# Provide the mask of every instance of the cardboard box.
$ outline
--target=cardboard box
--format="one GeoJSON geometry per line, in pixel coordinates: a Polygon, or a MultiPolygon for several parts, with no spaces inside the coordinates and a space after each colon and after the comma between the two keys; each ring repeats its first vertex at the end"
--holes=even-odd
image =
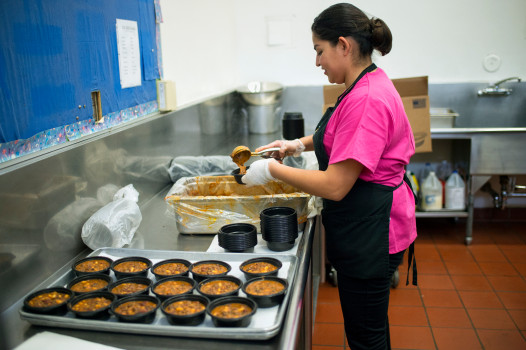
{"type": "MultiPolygon", "coordinates": [[[[431,152],[432,148],[430,126],[430,114],[428,90],[428,76],[398,79],[393,79],[392,82],[400,95],[414,135],[415,141],[415,153],[431,152]]],[[[323,89],[324,100],[323,109],[323,114],[328,107],[334,106],[338,97],[345,89],[344,84],[338,85],[326,85],[323,89]]]]}

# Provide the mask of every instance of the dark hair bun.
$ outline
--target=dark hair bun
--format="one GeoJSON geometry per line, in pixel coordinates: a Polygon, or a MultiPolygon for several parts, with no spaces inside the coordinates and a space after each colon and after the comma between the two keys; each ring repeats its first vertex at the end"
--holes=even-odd
{"type": "Polygon", "coordinates": [[[392,47],[392,35],[390,30],[383,20],[374,17],[370,20],[371,26],[371,31],[372,35],[371,39],[372,47],[380,52],[384,56],[390,52],[392,47]]]}

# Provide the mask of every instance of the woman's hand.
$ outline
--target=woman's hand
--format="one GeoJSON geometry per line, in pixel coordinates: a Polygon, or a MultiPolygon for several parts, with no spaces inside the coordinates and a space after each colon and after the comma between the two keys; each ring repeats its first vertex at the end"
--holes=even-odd
{"type": "MultiPolygon", "coordinates": [[[[283,158],[287,155],[293,155],[294,157],[298,157],[305,150],[305,146],[300,139],[296,139],[291,141],[289,140],[277,140],[269,144],[260,147],[255,150],[255,153],[269,148],[276,147],[280,147],[279,152],[272,152],[275,153],[279,153],[279,158],[283,158]]],[[[270,154],[271,157],[275,158],[278,154],[270,154]]]]}
{"type": "Polygon", "coordinates": [[[277,163],[276,159],[270,158],[253,162],[247,170],[246,174],[240,180],[248,186],[263,185],[276,179],[270,174],[269,165],[272,161],[277,163]]]}

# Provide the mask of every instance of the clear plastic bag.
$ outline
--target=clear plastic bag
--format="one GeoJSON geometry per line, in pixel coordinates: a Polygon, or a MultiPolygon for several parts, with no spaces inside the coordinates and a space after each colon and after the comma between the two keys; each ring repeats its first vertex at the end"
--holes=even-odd
{"type": "Polygon", "coordinates": [[[230,174],[233,170],[237,169],[237,165],[232,160],[230,156],[221,156],[218,155],[214,156],[182,156],[174,158],[168,170],[170,177],[173,182],[177,182],[181,177],[204,176],[225,175],[230,174]]]}
{"type": "Polygon", "coordinates": [[[165,200],[170,206],[168,214],[175,217],[178,232],[191,234],[196,233],[215,233],[224,225],[234,223],[249,223],[259,226],[259,215],[262,210],[271,206],[286,206],[294,208],[297,212],[298,224],[304,224],[307,220],[309,195],[299,191],[293,187],[282,182],[270,182],[264,185],[250,187],[238,184],[232,176],[202,176],[198,177],[188,177],[182,178],[174,184],[167,194],[165,200]]]}
{"type": "Polygon", "coordinates": [[[82,228],[81,238],[85,244],[93,250],[104,247],[108,247],[119,248],[131,242],[142,220],[142,215],[137,204],[139,194],[131,184],[118,190],[113,197],[113,201],[107,204],[92,215],[85,223],[82,228]]]}

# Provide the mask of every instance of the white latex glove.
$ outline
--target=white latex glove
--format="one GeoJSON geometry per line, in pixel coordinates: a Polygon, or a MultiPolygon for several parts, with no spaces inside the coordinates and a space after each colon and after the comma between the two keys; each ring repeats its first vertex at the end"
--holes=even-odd
{"type": "Polygon", "coordinates": [[[287,140],[283,140],[281,145],[280,146],[280,153],[288,154],[292,153],[293,156],[296,157],[300,156],[303,151],[305,150],[305,146],[304,145],[299,138],[291,141],[287,140]]]}
{"type": "Polygon", "coordinates": [[[305,149],[304,144],[298,139],[294,140],[276,140],[269,144],[260,147],[256,149],[256,152],[262,151],[268,148],[280,147],[280,150],[272,153],[271,156],[276,157],[282,158],[288,155],[291,155],[298,158],[305,149]]]}
{"type": "Polygon", "coordinates": [[[252,163],[246,173],[240,180],[248,186],[263,185],[276,179],[270,174],[269,166],[270,162],[278,162],[274,159],[270,158],[256,161],[252,163]]]}

